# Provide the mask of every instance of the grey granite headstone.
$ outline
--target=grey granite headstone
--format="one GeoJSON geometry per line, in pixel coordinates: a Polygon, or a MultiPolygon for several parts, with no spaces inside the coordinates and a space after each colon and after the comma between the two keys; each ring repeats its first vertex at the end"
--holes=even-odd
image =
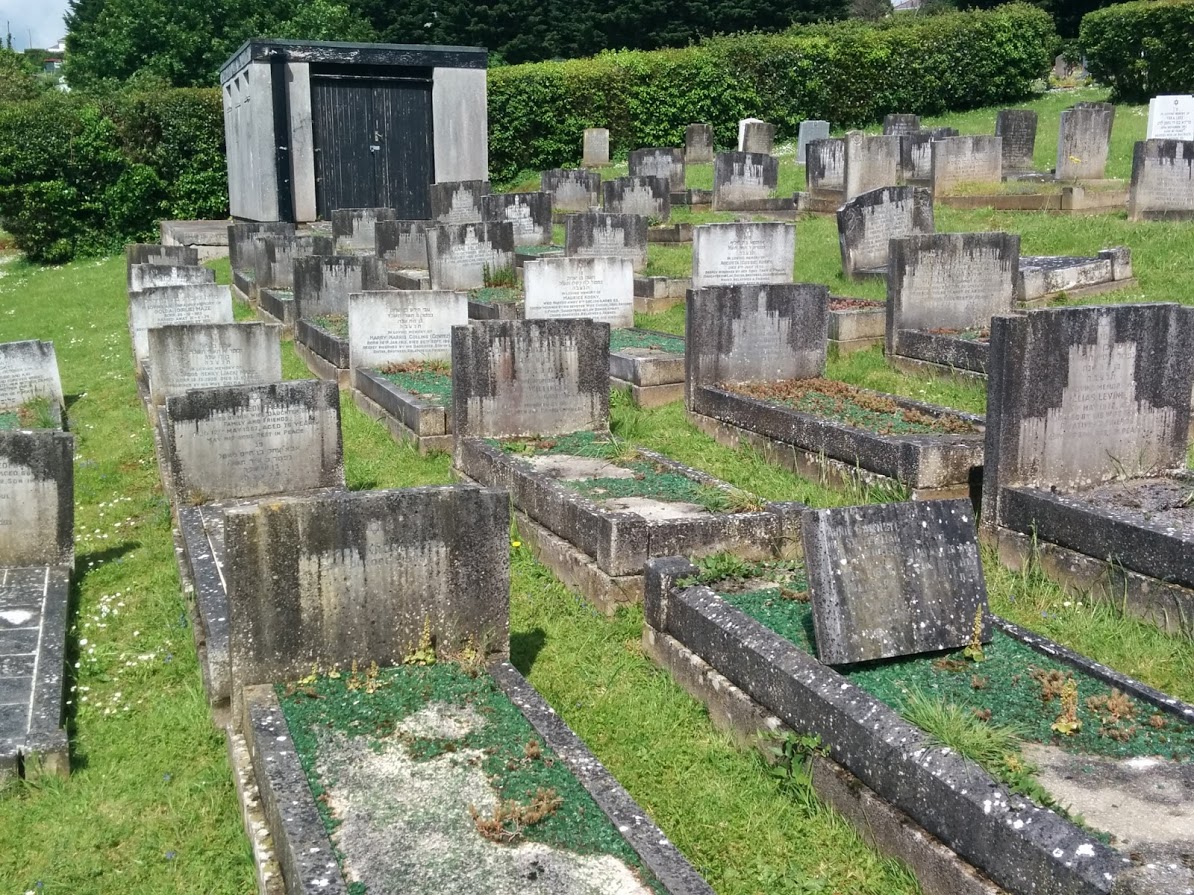
{"type": "Polygon", "coordinates": [[[897,135],[910,134],[921,130],[919,115],[894,113],[885,115],[883,125],[883,135],[897,135]]]}
{"type": "Polygon", "coordinates": [[[598,205],[601,180],[600,173],[577,169],[552,169],[541,173],[541,190],[552,195],[552,205],[555,210],[567,212],[585,212],[598,205]]]}
{"type": "Polygon", "coordinates": [[[981,618],[980,641],[991,639],[991,623],[972,507],[969,500],[929,500],[804,511],[802,531],[818,658],[824,664],[837,665],[958,648],[972,641],[976,618],[981,618]]]}
{"type": "Polygon", "coordinates": [[[946,138],[959,136],[956,128],[934,128],[922,130],[909,134],[900,135],[901,170],[906,183],[927,184],[931,177],[931,160],[932,142],[946,138]]]}
{"type": "Polygon", "coordinates": [[[793,282],[796,241],[796,225],[782,222],[740,222],[699,225],[693,230],[693,288],[722,285],[780,284],[793,282]]]}
{"type": "Polygon", "coordinates": [[[806,179],[808,189],[813,192],[839,192],[844,190],[845,164],[845,142],[843,138],[812,140],[807,144],[804,158],[806,165],[806,179]]]}
{"type": "Polygon", "coordinates": [[[668,178],[656,176],[627,176],[605,181],[603,185],[603,206],[606,213],[639,215],[655,219],[661,223],[669,220],[671,212],[670,187],[668,178]]]}
{"type": "Polygon", "coordinates": [[[56,430],[18,431],[0,431],[0,567],[19,567],[73,564],[74,544],[74,500],[73,487],[74,439],[72,435],[56,430]]]}
{"type": "Polygon", "coordinates": [[[199,264],[198,250],[194,247],[182,246],[168,246],[155,243],[125,245],[126,266],[128,270],[129,286],[131,286],[131,267],[137,264],[161,264],[179,266],[195,266],[199,264]]]}
{"type": "Polygon", "coordinates": [[[471,224],[439,225],[427,231],[429,270],[432,288],[438,290],[467,290],[486,286],[486,276],[514,268],[514,248],[513,225],[507,222],[490,222],[471,224]]]}
{"type": "Polygon", "coordinates": [[[388,269],[427,269],[428,265],[426,232],[429,227],[434,226],[431,222],[420,220],[395,220],[379,222],[375,228],[375,243],[374,252],[388,269]]]}
{"type": "Polygon", "coordinates": [[[667,180],[671,191],[679,192],[685,190],[685,154],[683,150],[670,148],[644,148],[630,152],[628,158],[628,172],[630,176],[649,177],[659,177],[667,180]]]}
{"type": "Polygon", "coordinates": [[[133,264],[129,270],[129,292],[140,291],[144,289],[165,286],[215,284],[215,272],[210,268],[195,266],[183,266],[164,264],[133,264]]]}
{"type": "Polygon", "coordinates": [[[377,256],[324,256],[314,255],[294,259],[294,297],[299,317],[310,318],[328,315],[346,315],[348,311],[348,297],[351,293],[389,288],[385,264],[377,256]]]}
{"type": "Polygon", "coordinates": [[[1055,174],[1057,181],[1096,180],[1103,178],[1109,153],[1111,132],[1116,108],[1108,103],[1079,103],[1061,113],[1055,174]]]}
{"type": "Polygon", "coordinates": [[[686,164],[708,164],[713,161],[714,149],[714,137],[712,125],[697,123],[688,125],[685,132],[685,144],[684,157],[686,164]]]}
{"type": "Polygon", "coordinates": [[[597,213],[569,215],[565,221],[565,254],[571,256],[599,256],[628,258],[632,263],[636,272],[644,270],[647,262],[647,218],[641,215],[597,213]]]}
{"type": "Polygon", "coordinates": [[[608,128],[588,128],[583,133],[582,164],[587,167],[598,167],[610,165],[610,137],[608,128]]]}
{"type": "Polygon", "coordinates": [[[453,432],[459,437],[553,436],[587,430],[603,432],[609,429],[609,325],[582,319],[562,320],[476,321],[471,326],[452,329],[452,406],[453,432]]]}
{"type": "Polygon", "coordinates": [[[550,245],[553,239],[552,220],[552,197],[548,192],[540,192],[493,194],[483,197],[483,219],[487,222],[508,222],[512,225],[515,246],[550,245]]]}
{"type": "Polygon", "coordinates": [[[165,403],[166,398],[193,389],[262,384],[281,380],[281,324],[246,323],[170,326],[150,329],[148,362],[151,400],[156,406],[165,403]]]}
{"type": "Polygon", "coordinates": [[[1150,99],[1146,139],[1176,140],[1189,141],[1194,140],[1194,95],[1163,95],[1150,99]]]}
{"type": "Polygon", "coordinates": [[[901,163],[900,137],[867,135],[859,132],[851,132],[844,137],[844,168],[843,181],[844,197],[847,201],[863,193],[886,186],[893,186],[899,184],[901,163]]]}
{"type": "Polygon", "coordinates": [[[343,457],[341,444],[339,391],[335,383],[321,380],[301,380],[268,384],[195,390],[167,399],[164,432],[173,483],[178,499],[189,504],[344,487],[343,457]]]}
{"type": "Polygon", "coordinates": [[[149,351],[148,329],[172,325],[232,323],[233,315],[230,287],[215,285],[193,285],[149,288],[129,295],[129,325],[132,335],[136,363],[139,369],[145,362],[149,351]]]}
{"type": "Polygon", "coordinates": [[[490,182],[481,180],[435,183],[430,186],[430,198],[432,219],[438,223],[455,224],[479,222],[483,220],[482,200],[490,191],[490,182]]]}
{"type": "Polygon", "coordinates": [[[226,580],[230,615],[230,659],[234,692],[251,684],[292,681],[309,673],[312,667],[348,666],[353,662],[398,665],[418,646],[426,625],[441,656],[470,646],[485,658],[506,653],[509,634],[509,495],[503,491],[457,486],[384,491],[342,492],[299,498],[277,498],[229,510],[225,517],[226,580]]]}
{"type": "Polygon", "coordinates": [[[335,252],[340,255],[371,254],[375,251],[375,229],[378,222],[397,220],[397,212],[391,208],[373,207],[375,208],[354,208],[336,209],[332,211],[332,233],[335,243],[335,252]]]}
{"type": "Polygon", "coordinates": [[[295,259],[316,256],[331,257],[334,253],[334,240],[329,236],[320,234],[284,235],[266,233],[254,235],[251,240],[254,247],[253,257],[255,262],[254,285],[260,289],[293,290],[295,279],[295,259]]]}
{"type": "Polygon", "coordinates": [[[53,342],[33,340],[0,343],[0,412],[14,410],[32,400],[46,399],[60,409],[64,407],[64,397],[53,342]]]}
{"type": "Polygon", "coordinates": [[[892,186],[864,193],[839,208],[836,214],[843,273],[848,278],[856,277],[865,271],[885,273],[889,255],[889,243],[891,239],[934,232],[932,193],[926,189],[906,186],[900,187],[892,186]]]}
{"type": "Polygon", "coordinates": [[[733,210],[743,202],[747,203],[770,197],[778,185],[778,160],[767,154],[735,152],[726,152],[715,155],[714,166],[713,210],[733,210]]]}
{"type": "Polygon", "coordinates": [[[1130,220],[1194,220],[1194,141],[1160,140],[1137,141],[1134,148],[1128,211],[1130,220]]]}
{"type": "Polygon", "coordinates": [[[1002,159],[1004,171],[1010,173],[1031,171],[1034,167],[1035,142],[1038,122],[1037,111],[1021,109],[1005,109],[997,113],[995,134],[1002,139],[1002,159]]]}
{"type": "Polygon", "coordinates": [[[228,225],[229,260],[233,271],[255,272],[257,265],[255,255],[256,249],[253,237],[259,234],[269,234],[281,236],[295,236],[295,224],[280,222],[236,222],[228,225]]]}
{"type": "Polygon", "coordinates": [[[632,262],[626,258],[569,256],[527,261],[523,266],[525,295],[524,312],[526,319],[560,319],[585,318],[609,324],[613,328],[626,328],[634,326],[634,274],[632,262]]]}
{"type": "Polygon", "coordinates": [[[769,155],[773,153],[776,130],[776,125],[754,118],[739,121],[739,139],[738,148],[739,152],[769,155]]]}
{"type": "Polygon", "coordinates": [[[445,291],[389,290],[357,293],[350,296],[348,319],[350,362],[352,368],[378,369],[386,364],[433,360],[451,360],[451,327],[468,324],[468,298],[466,293],[445,291]]]}
{"type": "Polygon", "coordinates": [[[830,124],[827,120],[809,119],[799,123],[796,153],[796,164],[805,164],[807,146],[811,141],[828,139],[830,135],[830,124]]]}
{"type": "Polygon", "coordinates": [[[1002,155],[1002,138],[990,135],[969,135],[934,140],[930,143],[931,161],[930,187],[935,194],[945,194],[963,183],[990,184],[997,188],[1002,179],[1003,168],[1002,155]]]}

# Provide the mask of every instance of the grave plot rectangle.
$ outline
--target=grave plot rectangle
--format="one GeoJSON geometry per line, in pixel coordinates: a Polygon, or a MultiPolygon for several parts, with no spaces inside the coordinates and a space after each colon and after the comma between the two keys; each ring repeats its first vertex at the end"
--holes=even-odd
{"type": "Polygon", "coordinates": [[[298,319],[294,326],[294,349],[314,375],[321,379],[337,382],[347,388],[351,383],[350,353],[347,314],[298,319]]]}
{"type": "Polygon", "coordinates": [[[432,220],[438,223],[449,224],[476,223],[483,220],[483,197],[490,193],[490,182],[482,180],[435,183],[430,186],[430,196],[432,220]]]}
{"type": "Polygon", "coordinates": [[[376,226],[379,222],[397,220],[397,211],[392,208],[373,207],[375,208],[350,208],[336,209],[332,211],[332,235],[335,245],[335,254],[342,255],[371,254],[375,253],[376,237],[376,226]]]}
{"type": "Polygon", "coordinates": [[[550,193],[541,192],[494,194],[483,196],[482,211],[484,221],[509,222],[513,228],[515,246],[542,246],[551,245],[553,236],[552,223],[552,198],[550,193]]]}
{"type": "Polygon", "coordinates": [[[1134,149],[1128,214],[1130,220],[1194,220],[1194,140],[1183,141],[1150,139],[1136,142],[1134,149]]]}
{"type": "Polygon", "coordinates": [[[129,321],[136,362],[139,372],[148,359],[149,347],[148,330],[152,328],[174,325],[233,323],[233,315],[230,289],[226,286],[210,285],[193,285],[149,288],[129,295],[129,321]]]}
{"type": "Polygon", "coordinates": [[[843,181],[844,199],[848,201],[864,193],[887,186],[898,185],[900,179],[900,136],[875,136],[851,131],[844,139],[844,150],[843,181]]]}
{"type": "Polygon", "coordinates": [[[914,133],[921,130],[919,115],[899,113],[886,114],[883,123],[883,135],[888,136],[894,135],[899,136],[914,133]]]}
{"type": "Polygon", "coordinates": [[[473,224],[440,225],[427,231],[428,256],[431,285],[435,290],[467,290],[481,288],[487,285],[485,278],[514,268],[514,247],[513,224],[490,222],[473,224]]]}
{"type": "Polygon", "coordinates": [[[1190,141],[1194,140],[1194,95],[1162,95],[1150,99],[1146,135],[1147,140],[1169,140],[1190,141]]]}
{"type": "Polygon", "coordinates": [[[684,398],[684,347],[682,337],[647,329],[635,328],[611,331],[610,360],[611,387],[629,392],[634,403],[642,407],[655,407],[684,398]]]}
{"type": "MultiPolygon", "coordinates": [[[[644,148],[630,152],[628,158],[628,174],[633,177],[656,177],[668,180],[669,192],[684,190],[686,184],[685,151],[680,149],[666,148],[644,148]]],[[[708,161],[712,161],[711,154],[708,161]]]]}
{"type": "Polygon", "coordinates": [[[1058,181],[1098,180],[1104,178],[1115,111],[1114,105],[1106,103],[1079,103],[1061,113],[1055,176],[1058,181]]]}
{"type": "Polygon", "coordinates": [[[383,423],[397,439],[413,442],[421,453],[452,450],[453,444],[450,408],[451,402],[451,378],[445,363],[442,375],[424,366],[416,370],[411,383],[406,383],[402,374],[385,374],[378,370],[357,367],[353,371],[354,401],[363,412],[383,423]],[[424,379],[433,381],[446,380],[446,387],[433,393],[426,390],[432,385],[419,382],[424,379]]]}
{"type": "Polygon", "coordinates": [[[468,326],[468,295],[459,292],[390,290],[377,292],[362,292],[350,296],[348,320],[348,338],[351,369],[378,369],[391,364],[401,364],[414,361],[451,360],[451,333],[453,326],[468,326]]]}
{"type": "Polygon", "coordinates": [[[541,173],[541,190],[552,195],[552,209],[563,212],[586,212],[599,205],[601,178],[600,173],[581,169],[552,169],[541,173]]]}
{"type": "Polygon", "coordinates": [[[300,380],[268,384],[192,390],[168,399],[163,419],[164,439],[174,493],[180,502],[191,505],[235,499],[344,487],[343,453],[341,444],[339,391],[334,383],[318,380],[300,380]]]}
{"type": "Polygon", "coordinates": [[[1002,141],[1002,164],[1005,173],[1020,173],[1032,171],[1034,167],[1035,142],[1039,117],[1035,111],[1022,109],[1004,109],[997,113],[995,133],[1002,141]]]}
{"type": "Polygon", "coordinates": [[[149,349],[148,358],[150,397],[153,405],[163,405],[168,397],[182,394],[190,390],[277,382],[282,379],[281,358],[281,325],[253,322],[201,325],[195,324],[155,327],[148,331],[149,349]]]}
{"type": "Polygon", "coordinates": [[[292,335],[298,316],[297,310],[292,291],[279,289],[262,289],[258,291],[257,304],[258,315],[266,322],[275,322],[282,325],[284,335],[292,335]]]}
{"type": "Polygon", "coordinates": [[[931,159],[930,186],[935,195],[949,192],[964,184],[997,184],[1001,182],[1003,169],[1002,154],[1002,140],[999,136],[980,135],[950,137],[934,140],[929,144],[931,159]]]}
{"type": "Polygon", "coordinates": [[[160,264],[133,264],[129,270],[129,291],[133,292],[156,287],[190,285],[215,284],[215,272],[209,268],[160,264]]]}
{"type": "Polygon", "coordinates": [[[618,214],[639,215],[659,223],[666,222],[671,216],[671,196],[668,179],[656,176],[630,176],[603,182],[603,206],[607,213],[618,214]]]}
{"type": "Polygon", "coordinates": [[[830,351],[842,355],[884,344],[886,327],[886,311],[884,302],[836,296],[830,296],[829,313],[828,344],[830,351]]]}
{"type": "Polygon", "coordinates": [[[605,128],[586,128],[583,135],[582,164],[586,167],[604,167],[610,164],[609,130],[605,128]]]}
{"type": "Polygon", "coordinates": [[[714,138],[712,126],[707,124],[691,124],[686,127],[685,138],[684,160],[686,164],[709,164],[713,162],[714,152],[714,138]]]}
{"type": "Polygon", "coordinates": [[[143,244],[130,244],[125,246],[126,267],[128,271],[128,286],[131,287],[132,267],[139,264],[148,264],[198,267],[199,263],[198,249],[186,246],[167,246],[156,243],[145,243],[143,244]]]}
{"type": "Polygon", "coordinates": [[[259,293],[266,288],[293,292],[295,281],[295,261],[300,258],[315,256],[333,256],[334,242],[331,237],[322,235],[282,236],[266,233],[254,235],[252,239],[256,266],[253,278],[254,288],[259,293]]]}
{"type": "Polygon", "coordinates": [[[427,270],[428,264],[426,233],[429,227],[434,226],[429,221],[402,221],[394,220],[378,222],[375,228],[375,239],[374,252],[382,261],[389,270],[427,270]]]}
{"type": "Polygon", "coordinates": [[[739,121],[738,152],[768,155],[772,154],[776,131],[776,125],[753,118],[739,121]]]}
{"type": "Polygon", "coordinates": [[[931,152],[931,144],[938,140],[959,136],[956,128],[932,128],[900,136],[901,170],[905,182],[917,185],[929,185],[932,175],[931,152]]]}
{"type": "Polygon", "coordinates": [[[647,218],[641,215],[600,213],[586,213],[567,216],[565,223],[565,256],[594,257],[598,256],[626,258],[630,260],[636,272],[644,270],[647,262],[647,218]]]}
{"type": "Polygon", "coordinates": [[[73,496],[74,437],[58,430],[17,431],[0,429],[0,567],[40,566],[72,566],[74,555],[74,507],[73,496]]]}
{"type": "Polygon", "coordinates": [[[526,319],[549,318],[561,319],[584,318],[609,324],[611,328],[625,328],[634,326],[634,275],[632,262],[627,258],[570,256],[527,262],[524,266],[525,297],[524,312],[526,319]]]}
{"type": "Polygon", "coordinates": [[[748,205],[769,199],[778,186],[778,160],[767,154],[736,152],[722,152],[714,157],[713,211],[736,210],[748,205]]]}
{"type": "Polygon", "coordinates": [[[299,318],[312,318],[348,314],[348,296],[353,293],[387,289],[389,284],[386,269],[381,259],[371,256],[326,256],[314,255],[294,259],[294,298],[299,318]]]}
{"type": "Polygon", "coordinates": [[[829,139],[830,133],[830,125],[829,121],[812,119],[803,121],[799,123],[796,153],[796,164],[806,164],[806,153],[810,142],[829,139]]]}
{"type": "Polygon", "coordinates": [[[1017,302],[1022,305],[1038,305],[1063,293],[1070,298],[1085,296],[1136,285],[1132,267],[1131,250],[1127,246],[1100,250],[1095,257],[1069,256],[1020,256],[1017,302]]]}
{"type": "Polygon", "coordinates": [[[25,340],[0,344],[0,413],[17,410],[32,402],[43,400],[50,404],[52,410],[60,417],[65,403],[53,341],[25,340]]]}
{"type": "Polygon", "coordinates": [[[726,223],[701,225],[694,228],[692,289],[714,286],[791,283],[793,279],[796,244],[796,228],[794,224],[779,222],[756,222],[752,223],[726,223]]]}
{"type": "Polygon", "coordinates": [[[931,234],[935,231],[931,190],[904,186],[883,188],[863,194],[844,204],[836,214],[843,273],[847,278],[856,279],[873,276],[886,276],[890,240],[918,234],[931,234]]]}

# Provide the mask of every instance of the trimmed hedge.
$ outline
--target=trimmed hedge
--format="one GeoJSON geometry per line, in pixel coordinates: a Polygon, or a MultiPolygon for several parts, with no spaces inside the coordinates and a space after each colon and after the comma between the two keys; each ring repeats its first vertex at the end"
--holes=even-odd
{"type": "Polygon", "coordinates": [[[0,106],[0,226],[13,236],[16,246],[37,262],[61,263],[76,256],[118,252],[127,241],[157,238],[159,219],[226,218],[228,206],[222,103],[219,90],[204,90],[170,90],[149,94],[118,94],[100,99],[53,94],[41,100],[0,106]]]}
{"type": "Polygon", "coordinates": [[[1089,13],[1082,19],[1079,42],[1086,57],[1088,70],[1095,79],[1111,87],[1114,99],[1132,102],[1145,100],[1155,95],[1190,93],[1194,90],[1194,2],[1190,0],[1141,0],[1115,5],[1089,13]]]}
{"type": "Polygon", "coordinates": [[[601,126],[610,128],[612,153],[622,154],[640,146],[681,145],[687,123],[714,122],[718,146],[734,144],[738,119],[755,116],[776,124],[780,137],[794,137],[800,121],[812,118],[827,119],[836,126],[866,125],[893,111],[932,114],[1022,100],[1048,71],[1058,40],[1051,18],[1040,9],[1023,3],[990,10],[932,16],[895,16],[875,26],[856,21],[799,28],[780,35],[752,34],[711,39],[691,48],[648,52],[611,52],[589,59],[531,64],[494,69],[489,72],[490,174],[495,182],[510,182],[523,173],[578,162],[583,128],[601,126]]]}

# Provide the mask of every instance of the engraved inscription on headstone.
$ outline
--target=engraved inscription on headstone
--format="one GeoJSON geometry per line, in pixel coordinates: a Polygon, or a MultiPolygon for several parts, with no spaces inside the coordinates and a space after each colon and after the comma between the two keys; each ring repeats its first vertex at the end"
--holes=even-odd
{"type": "Polygon", "coordinates": [[[717,153],[714,162],[713,210],[733,210],[736,205],[769,198],[778,183],[778,161],[772,156],[759,153],[717,153]]]}
{"type": "Polygon", "coordinates": [[[1156,139],[1194,141],[1194,95],[1162,95],[1150,99],[1146,139],[1156,139]]]}
{"type": "Polygon", "coordinates": [[[491,191],[489,181],[472,180],[464,181],[436,183],[430,186],[430,197],[432,217],[435,222],[454,224],[480,222],[483,218],[482,203],[483,197],[491,191]]]}
{"type": "Polygon", "coordinates": [[[451,327],[468,324],[468,299],[465,293],[442,291],[391,290],[359,293],[350,296],[348,321],[351,368],[379,368],[387,364],[429,360],[449,360],[451,352],[451,327]]]}
{"type": "Polygon", "coordinates": [[[631,177],[657,177],[668,180],[668,190],[678,192],[685,189],[685,156],[683,150],[664,148],[648,148],[632,151],[628,158],[628,172],[631,177]]]}
{"type": "Polygon", "coordinates": [[[605,210],[610,213],[639,215],[665,222],[670,216],[671,208],[669,182],[666,178],[654,176],[630,176],[603,182],[603,196],[605,210]]]}
{"type": "Polygon", "coordinates": [[[1194,141],[1160,140],[1137,141],[1134,148],[1132,176],[1129,195],[1129,218],[1133,220],[1186,220],[1194,218],[1194,141]]]}
{"type": "Polygon", "coordinates": [[[935,194],[945,193],[959,185],[969,183],[998,185],[1002,178],[1003,167],[1002,156],[1002,139],[996,136],[984,135],[949,137],[929,143],[931,156],[931,187],[935,194]]]}
{"type": "Polygon", "coordinates": [[[647,258],[647,218],[639,215],[620,214],[590,213],[570,215],[565,219],[565,253],[569,256],[598,256],[621,257],[630,259],[636,271],[645,269],[647,258]]]}
{"type": "Polygon", "coordinates": [[[1002,140],[1002,158],[1004,170],[1008,172],[1029,171],[1034,168],[1034,155],[1038,116],[1035,111],[1019,109],[1004,109],[997,114],[995,134],[1002,140]]]}
{"type": "Polygon", "coordinates": [[[130,327],[133,333],[135,357],[139,367],[147,360],[149,348],[148,329],[171,325],[233,323],[231,295],[228,286],[200,285],[195,286],[156,287],[130,295],[129,300],[130,327]]]}
{"type": "Polygon", "coordinates": [[[13,410],[34,399],[45,399],[60,408],[65,404],[53,343],[33,340],[0,344],[0,411],[13,410]]]}
{"type": "Polygon", "coordinates": [[[515,246],[538,245],[549,245],[552,241],[552,198],[548,192],[492,194],[483,198],[484,221],[507,221],[512,225],[515,246]]]}
{"type": "Polygon", "coordinates": [[[599,173],[576,169],[552,169],[541,173],[541,190],[552,194],[552,205],[554,209],[567,212],[585,212],[598,205],[601,177],[599,173]]]}
{"type": "Polygon", "coordinates": [[[837,213],[839,241],[844,274],[848,277],[858,276],[862,271],[885,270],[889,255],[889,244],[891,239],[934,231],[932,195],[929,189],[906,187],[888,187],[865,193],[842,206],[837,213]]]}
{"type": "Polygon", "coordinates": [[[1115,110],[1113,105],[1106,103],[1079,103],[1061,113],[1055,175],[1057,180],[1065,181],[1102,179],[1105,174],[1115,110]]]}
{"type": "Polygon", "coordinates": [[[548,318],[560,319],[585,318],[609,324],[612,328],[625,328],[634,326],[633,266],[629,259],[608,257],[558,257],[525,262],[525,319],[548,318]]]}
{"type": "Polygon", "coordinates": [[[514,265],[513,252],[514,248],[513,227],[509,222],[490,222],[474,224],[440,225],[427,231],[431,283],[435,290],[466,290],[484,287],[487,272],[492,275],[504,269],[512,269],[514,265]]]}
{"type": "Polygon", "coordinates": [[[147,288],[166,286],[208,284],[215,284],[215,273],[210,268],[161,264],[135,264],[129,267],[129,291],[140,291],[147,288]]]}
{"type": "Polygon", "coordinates": [[[375,254],[380,257],[388,269],[402,270],[415,269],[427,269],[428,263],[426,233],[428,226],[435,226],[428,222],[415,220],[404,221],[395,220],[378,222],[375,228],[375,254]]]}
{"type": "Polygon", "coordinates": [[[796,225],[780,222],[702,224],[694,229],[693,258],[693,289],[713,285],[793,283],[796,236],[796,225]]]}
{"type": "Polygon", "coordinates": [[[150,392],[154,404],[163,404],[167,397],[195,389],[267,383],[281,381],[281,324],[252,323],[172,326],[149,329],[149,346],[150,392]]]}
{"type": "Polygon", "coordinates": [[[72,435],[57,430],[17,431],[0,431],[0,566],[19,567],[50,565],[70,565],[73,561],[73,482],[74,440],[72,435]]]}

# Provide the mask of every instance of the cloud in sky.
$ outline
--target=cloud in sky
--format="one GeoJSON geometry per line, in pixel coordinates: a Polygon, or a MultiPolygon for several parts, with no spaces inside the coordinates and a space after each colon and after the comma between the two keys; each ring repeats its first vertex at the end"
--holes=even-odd
{"type": "Polygon", "coordinates": [[[21,50],[31,46],[41,48],[53,45],[65,35],[66,29],[63,19],[67,5],[67,0],[0,0],[0,40],[4,39],[5,24],[12,34],[14,49],[21,50]]]}

